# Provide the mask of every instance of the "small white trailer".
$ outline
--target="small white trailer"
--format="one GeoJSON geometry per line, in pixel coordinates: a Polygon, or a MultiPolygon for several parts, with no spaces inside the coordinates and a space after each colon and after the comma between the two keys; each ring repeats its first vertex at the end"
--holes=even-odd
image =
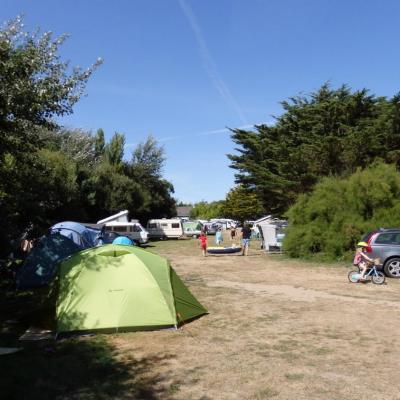
{"type": "Polygon", "coordinates": [[[152,219],[147,222],[147,230],[150,238],[159,239],[174,238],[178,238],[182,237],[184,233],[181,219],[176,218],[174,219],[169,219],[163,218],[165,219],[152,219]]]}

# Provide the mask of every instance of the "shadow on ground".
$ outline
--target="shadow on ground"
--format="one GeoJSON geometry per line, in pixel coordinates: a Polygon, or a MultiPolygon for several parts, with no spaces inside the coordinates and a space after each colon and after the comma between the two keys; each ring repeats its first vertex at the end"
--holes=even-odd
{"type": "Polygon", "coordinates": [[[160,354],[138,359],[132,353],[126,354],[121,353],[109,343],[108,335],[96,335],[76,337],[56,341],[22,342],[17,338],[29,327],[43,319],[38,306],[39,298],[31,293],[15,295],[0,292],[0,346],[8,346],[22,348],[19,352],[0,356],[0,398],[11,400],[55,400],[72,400],[145,399],[153,400],[160,399],[170,399],[175,387],[179,386],[179,382],[172,382],[167,374],[161,375],[155,372],[155,366],[167,365],[174,356],[169,354],[160,354]]]}
{"type": "Polygon", "coordinates": [[[105,336],[92,336],[94,337],[76,338],[28,347],[17,353],[1,356],[0,369],[0,383],[1,397],[8,400],[33,399],[102,399],[169,399],[171,385],[165,385],[167,377],[158,375],[154,372],[154,365],[161,365],[168,362],[172,357],[171,355],[154,356],[142,359],[128,358],[120,358],[113,347],[108,344],[105,336]]]}

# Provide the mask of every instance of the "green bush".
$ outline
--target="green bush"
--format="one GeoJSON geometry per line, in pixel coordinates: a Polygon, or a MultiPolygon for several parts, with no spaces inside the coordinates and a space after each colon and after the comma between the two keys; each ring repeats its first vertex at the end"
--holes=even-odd
{"type": "Polygon", "coordinates": [[[355,245],[364,233],[382,227],[393,227],[400,226],[400,175],[394,166],[378,162],[363,170],[358,170],[347,178],[337,178],[333,177],[325,178],[318,183],[311,194],[300,196],[296,202],[287,212],[289,223],[284,243],[284,249],[291,257],[315,258],[319,260],[337,260],[348,259],[354,251],[355,245]]]}

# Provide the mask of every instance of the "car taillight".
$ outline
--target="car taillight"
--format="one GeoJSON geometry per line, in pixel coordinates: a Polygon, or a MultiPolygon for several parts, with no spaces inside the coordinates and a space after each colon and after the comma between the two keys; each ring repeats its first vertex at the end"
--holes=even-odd
{"type": "Polygon", "coordinates": [[[372,247],[371,246],[367,246],[366,248],[366,252],[368,253],[372,253],[372,247]]]}

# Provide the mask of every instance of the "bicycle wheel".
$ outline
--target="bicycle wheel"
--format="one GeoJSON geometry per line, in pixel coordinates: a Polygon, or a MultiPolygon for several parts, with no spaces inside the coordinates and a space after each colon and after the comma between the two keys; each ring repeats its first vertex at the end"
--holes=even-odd
{"type": "Polygon", "coordinates": [[[378,271],[377,270],[377,275],[373,274],[372,276],[372,280],[374,284],[382,285],[385,281],[385,276],[382,272],[378,271]]]}
{"type": "Polygon", "coordinates": [[[360,275],[359,271],[353,270],[354,271],[350,271],[348,275],[348,278],[351,283],[355,283],[359,282],[360,276],[360,275]]]}

